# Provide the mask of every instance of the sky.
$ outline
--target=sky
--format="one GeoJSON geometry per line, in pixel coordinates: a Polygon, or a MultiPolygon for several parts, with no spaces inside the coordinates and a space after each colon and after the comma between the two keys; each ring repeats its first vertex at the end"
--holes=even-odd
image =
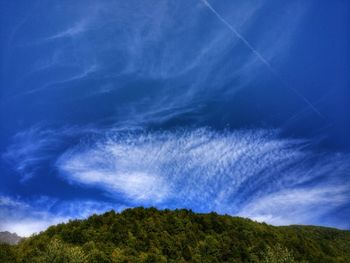
{"type": "Polygon", "coordinates": [[[0,231],[11,231],[26,236],[42,231],[50,225],[111,210],[121,211],[126,208],[139,206],[175,209],[186,208],[198,212],[214,212],[245,217],[275,225],[310,224],[350,229],[350,74],[349,33],[350,3],[346,0],[323,1],[315,0],[115,0],[58,0],[44,1],[2,0],[0,7],[0,231]]]}

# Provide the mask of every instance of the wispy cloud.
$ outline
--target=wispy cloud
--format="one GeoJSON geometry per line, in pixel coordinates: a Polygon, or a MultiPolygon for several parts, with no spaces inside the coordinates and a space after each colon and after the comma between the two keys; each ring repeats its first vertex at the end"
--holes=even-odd
{"type": "MultiPolygon", "coordinates": [[[[62,55],[60,64],[52,64],[51,70],[57,70],[55,82],[33,83],[29,89],[18,94],[27,95],[41,91],[50,92],[51,85],[65,86],[70,80],[83,79],[90,77],[87,73],[97,65],[105,70],[103,74],[96,74],[96,78],[104,79],[110,78],[117,82],[116,76],[124,76],[130,73],[135,78],[172,81],[171,85],[176,85],[178,91],[173,94],[189,101],[203,97],[203,85],[206,89],[221,90],[222,94],[236,92],[254,80],[261,70],[261,66],[251,54],[242,50],[239,39],[234,38],[216,17],[210,14],[200,1],[159,1],[146,3],[134,1],[109,3],[105,2],[92,4],[75,5],[73,11],[63,8],[62,12],[71,18],[64,22],[66,27],[48,35],[45,40],[63,42],[52,50],[52,55],[58,52],[62,55]],[[74,76],[60,75],[61,70],[69,67],[69,73],[72,66],[76,67],[74,76]],[[76,16],[71,16],[72,12],[77,12],[76,16]],[[184,92],[182,86],[187,86],[184,92]],[[187,96],[182,96],[185,91],[187,96]]],[[[302,10],[291,4],[287,7],[294,11],[278,23],[273,22],[266,34],[255,38],[254,45],[267,60],[276,59],[279,54],[287,51],[288,43],[302,15],[302,10]]],[[[259,20],[261,9],[268,5],[268,1],[242,1],[232,4],[227,1],[224,16],[228,25],[234,25],[239,32],[250,33],[254,24],[259,20]]],[[[92,94],[101,93],[106,93],[103,85],[96,85],[92,94]]],[[[168,93],[166,85],[159,90],[165,97],[168,93]]],[[[85,88],[80,94],[90,94],[85,88]]],[[[50,57],[41,59],[45,61],[52,61],[50,57]]],[[[51,9],[52,16],[59,16],[51,9]]]]}
{"type": "Polygon", "coordinates": [[[119,198],[125,198],[134,205],[147,204],[155,204],[159,206],[191,207],[201,211],[213,210],[225,213],[244,215],[276,224],[293,223],[318,223],[321,216],[349,201],[348,195],[350,188],[345,175],[349,173],[348,156],[343,154],[325,155],[316,154],[309,149],[308,141],[302,140],[279,138],[277,130],[249,130],[218,132],[203,128],[188,131],[158,132],[111,133],[92,144],[84,144],[71,149],[59,158],[57,165],[62,176],[70,182],[100,188],[119,198]],[[321,208],[327,204],[327,209],[321,208]],[[310,207],[315,208],[309,212],[310,207]]]}
{"type": "MultiPolygon", "coordinates": [[[[312,223],[318,223],[317,219],[333,211],[337,207],[347,204],[350,200],[350,187],[348,183],[344,185],[338,185],[311,187],[281,190],[256,199],[252,201],[239,212],[239,215],[247,217],[259,221],[263,221],[278,225],[285,225],[299,223],[299,224],[312,223]]],[[[346,228],[350,226],[345,223],[339,226],[346,228]]]]}
{"type": "Polygon", "coordinates": [[[67,29],[55,34],[51,36],[46,38],[46,40],[53,40],[66,37],[75,37],[75,36],[84,32],[88,29],[88,21],[85,19],[77,22],[67,29]]]}
{"type": "Polygon", "coordinates": [[[96,132],[93,128],[85,127],[87,128],[75,128],[77,127],[62,128],[57,130],[53,129],[47,129],[41,125],[37,125],[25,130],[24,130],[14,135],[12,139],[12,143],[1,156],[2,159],[9,163],[14,170],[21,176],[21,181],[24,182],[30,179],[34,176],[40,173],[49,160],[55,157],[60,150],[65,149],[65,140],[68,138],[72,139],[79,134],[83,133],[86,134],[92,134],[96,132]]]}
{"type": "Polygon", "coordinates": [[[28,90],[20,94],[20,96],[35,93],[39,91],[46,91],[50,90],[51,91],[56,88],[60,88],[61,89],[66,88],[68,87],[64,85],[71,82],[85,79],[98,70],[98,66],[96,64],[92,64],[87,68],[82,68],[82,71],[74,75],[69,77],[62,80],[55,81],[48,83],[47,83],[41,87],[36,88],[28,90]]]}
{"type": "Polygon", "coordinates": [[[58,142],[58,138],[53,135],[50,131],[46,130],[42,130],[37,127],[33,127],[32,129],[26,130],[15,135],[13,139],[14,142],[7,150],[2,156],[3,158],[11,163],[13,168],[20,174],[22,178],[21,180],[25,181],[29,179],[40,170],[41,166],[51,157],[52,159],[52,149],[54,149],[58,142]]]}

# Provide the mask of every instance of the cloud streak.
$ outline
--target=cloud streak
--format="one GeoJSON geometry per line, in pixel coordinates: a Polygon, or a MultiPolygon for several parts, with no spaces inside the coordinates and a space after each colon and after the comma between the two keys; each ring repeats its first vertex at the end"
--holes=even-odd
{"type": "Polygon", "coordinates": [[[270,70],[274,71],[274,70],[269,62],[252,46],[248,40],[244,37],[229,23],[215,10],[209,2],[205,0],[201,0],[201,1],[210,11],[214,13],[217,18],[231,31],[235,36],[243,42],[245,46],[249,48],[260,61],[267,66],[270,70]]]}
{"type": "Polygon", "coordinates": [[[217,12],[207,0],[201,0],[202,3],[221,21],[239,40],[243,42],[246,47],[261,61],[278,80],[284,86],[289,89],[296,95],[302,99],[316,114],[323,118],[325,118],[324,117],[320,111],[316,108],[314,104],[309,101],[303,94],[296,89],[292,87],[282,79],[275,69],[265,57],[251,45],[251,43],[242,35],[229,23],[217,12]]]}

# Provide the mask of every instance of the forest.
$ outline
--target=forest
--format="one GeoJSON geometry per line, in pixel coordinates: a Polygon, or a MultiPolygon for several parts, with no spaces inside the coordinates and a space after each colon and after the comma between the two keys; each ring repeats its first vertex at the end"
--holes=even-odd
{"type": "Polygon", "coordinates": [[[350,262],[350,231],[314,226],[302,226],[296,225],[279,227],[253,221],[249,219],[214,213],[202,214],[183,209],[175,210],[159,210],[155,208],[139,208],[125,209],[120,214],[112,210],[101,215],[93,215],[83,220],[75,220],[49,227],[47,230],[22,240],[16,245],[0,244],[0,262],[50,262],[55,263],[72,262],[76,263],[85,262],[186,262],[264,262],[279,263],[304,262],[315,263],[350,262]]]}

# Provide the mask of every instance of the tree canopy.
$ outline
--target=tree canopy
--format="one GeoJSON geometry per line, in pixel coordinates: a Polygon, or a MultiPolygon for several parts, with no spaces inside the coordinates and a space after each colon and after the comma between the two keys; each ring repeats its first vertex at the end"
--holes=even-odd
{"type": "Polygon", "coordinates": [[[278,227],[252,221],[252,220],[213,213],[205,214],[194,213],[189,210],[158,210],[154,208],[132,208],[119,213],[112,211],[99,215],[94,215],[84,220],[76,220],[50,227],[45,231],[23,240],[17,245],[13,246],[0,244],[0,262],[97,262],[203,262],[266,262],[277,263],[308,262],[313,263],[350,262],[350,232],[330,228],[311,226],[292,226],[278,227]]]}

